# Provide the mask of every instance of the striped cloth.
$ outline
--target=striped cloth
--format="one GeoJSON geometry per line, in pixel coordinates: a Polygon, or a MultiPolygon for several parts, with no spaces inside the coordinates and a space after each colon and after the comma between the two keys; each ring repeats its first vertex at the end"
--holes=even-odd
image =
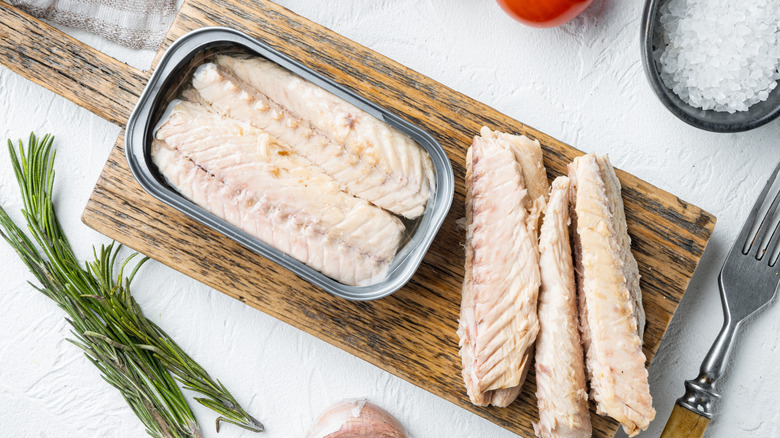
{"type": "Polygon", "coordinates": [[[176,13],[175,0],[10,0],[11,5],[18,7],[36,17],[66,26],[84,29],[121,45],[135,49],[158,49],[176,13]]]}

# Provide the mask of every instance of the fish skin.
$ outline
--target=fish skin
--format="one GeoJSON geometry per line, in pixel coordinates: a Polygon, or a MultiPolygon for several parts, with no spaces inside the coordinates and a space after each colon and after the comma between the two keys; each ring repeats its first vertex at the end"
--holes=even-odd
{"type": "Polygon", "coordinates": [[[400,243],[404,228],[399,218],[366,202],[340,191],[339,184],[305,159],[268,135],[246,124],[222,117],[198,104],[179,101],[172,104],[172,112],[156,132],[152,150],[152,159],[160,171],[185,197],[268,244],[342,283],[350,285],[368,285],[383,279],[400,243]]]}
{"type": "Polygon", "coordinates": [[[305,438],[409,438],[402,425],[388,412],[376,405],[361,399],[356,399],[339,402],[327,409],[320,417],[305,438]]]}
{"type": "Polygon", "coordinates": [[[538,312],[540,331],[537,338],[535,362],[537,393],[540,421],[533,425],[536,436],[540,438],[585,438],[593,435],[588,405],[583,351],[578,326],[577,300],[573,264],[569,239],[569,178],[561,176],[554,181],[541,228],[539,245],[540,257],[541,288],[539,293],[538,312]]]}
{"type": "Polygon", "coordinates": [[[542,163],[539,142],[523,141],[483,127],[467,152],[466,197],[466,261],[458,332],[464,379],[471,402],[477,405],[508,406],[519,394],[531,363],[534,342],[539,328],[536,313],[537,294],[540,282],[537,241],[538,231],[536,220],[527,209],[544,205],[547,190],[539,189],[538,199],[530,200],[525,180],[540,175],[544,182],[535,185],[542,187],[547,183],[545,173],[536,171],[542,163]],[[525,146],[539,148],[538,161],[521,159],[529,152],[523,150],[525,146]],[[532,168],[526,170],[527,163],[533,163],[532,168]]]}
{"type": "Polygon", "coordinates": [[[279,138],[340,182],[348,192],[399,215],[413,220],[423,214],[427,202],[435,187],[433,165],[429,154],[411,138],[351,104],[279,66],[261,58],[251,58],[220,55],[215,58],[214,63],[202,66],[196,73],[193,84],[206,101],[214,106],[220,112],[250,123],[279,138]]]}
{"type": "MultiPolygon", "coordinates": [[[[599,414],[609,416],[620,422],[628,436],[635,436],[647,428],[655,415],[649,388],[646,358],[642,350],[635,298],[630,288],[633,276],[626,275],[626,270],[635,269],[630,250],[627,255],[622,245],[631,243],[628,235],[618,237],[618,233],[626,233],[625,216],[615,209],[622,206],[622,201],[608,198],[620,195],[613,184],[617,179],[607,157],[597,157],[594,153],[577,158],[569,166],[569,177],[572,183],[570,192],[575,265],[579,300],[581,336],[586,353],[586,369],[590,381],[591,393],[599,414]]],[[[634,275],[638,283],[638,272],[634,275]]]]}

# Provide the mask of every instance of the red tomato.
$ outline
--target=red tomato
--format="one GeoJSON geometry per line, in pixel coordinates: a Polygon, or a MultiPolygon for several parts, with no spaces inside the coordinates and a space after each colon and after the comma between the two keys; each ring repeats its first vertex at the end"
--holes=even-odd
{"type": "Polygon", "coordinates": [[[579,14],[591,4],[592,0],[496,0],[506,13],[522,23],[534,27],[556,27],[569,21],[579,14]]]}

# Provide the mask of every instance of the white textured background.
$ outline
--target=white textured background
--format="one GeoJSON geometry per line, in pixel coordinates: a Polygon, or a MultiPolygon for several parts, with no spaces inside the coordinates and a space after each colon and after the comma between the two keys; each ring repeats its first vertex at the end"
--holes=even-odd
{"type": "MultiPolygon", "coordinates": [[[[513,22],[490,0],[457,0],[335,1],[283,0],[284,6],[580,149],[609,154],[616,165],[719,216],[715,234],[651,368],[651,385],[658,416],[645,436],[658,437],[685,380],[696,376],[699,364],[722,322],[715,277],[733,238],[764,180],[780,157],[780,121],[743,134],[715,134],[696,130],[677,120],[657,101],[643,75],[638,44],[641,1],[598,0],[583,16],[559,29],[537,30],[513,22]]],[[[267,425],[267,438],[300,437],[325,406],[345,397],[366,396],[391,411],[418,437],[512,437],[511,433],[155,262],[147,264],[135,282],[134,294],[149,316],[163,327],[215,377],[221,379],[248,409],[267,425]]],[[[25,283],[31,276],[3,242],[0,249],[0,437],[143,437],[145,431],[119,396],[75,347],[63,340],[69,335],[61,311],[25,283]]],[[[26,137],[31,130],[57,134],[58,212],[81,257],[88,257],[91,244],[108,240],[80,223],[80,214],[120,128],[0,67],[0,139],[26,137]]],[[[773,305],[746,326],[721,388],[725,396],[707,434],[712,437],[780,437],[778,333],[780,329],[780,307],[773,305]]],[[[71,29],[67,32],[136,67],[148,68],[152,52],[131,52],[71,29]]],[[[0,203],[11,212],[18,212],[20,203],[6,152],[0,150],[0,203]]],[[[214,434],[212,412],[193,404],[206,436],[245,437],[256,436],[227,425],[220,435],[214,434]]]]}

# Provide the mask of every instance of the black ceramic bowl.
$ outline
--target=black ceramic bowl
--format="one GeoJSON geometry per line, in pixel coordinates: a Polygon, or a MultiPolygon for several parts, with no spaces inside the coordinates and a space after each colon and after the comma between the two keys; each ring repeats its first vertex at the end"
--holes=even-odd
{"type": "Polygon", "coordinates": [[[654,58],[653,53],[662,43],[656,30],[657,19],[660,5],[668,0],[647,0],[644,9],[642,19],[641,39],[642,59],[646,75],[654,91],[663,104],[676,116],[685,122],[700,129],[716,132],[738,132],[750,130],[765,124],[780,116],[780,87],[773,89],[768,99],[750,106],[748,110],[734,113],[720,112],[695,108],[685,102],[663,83],[659,73],[659,67],[654,58]]]}

